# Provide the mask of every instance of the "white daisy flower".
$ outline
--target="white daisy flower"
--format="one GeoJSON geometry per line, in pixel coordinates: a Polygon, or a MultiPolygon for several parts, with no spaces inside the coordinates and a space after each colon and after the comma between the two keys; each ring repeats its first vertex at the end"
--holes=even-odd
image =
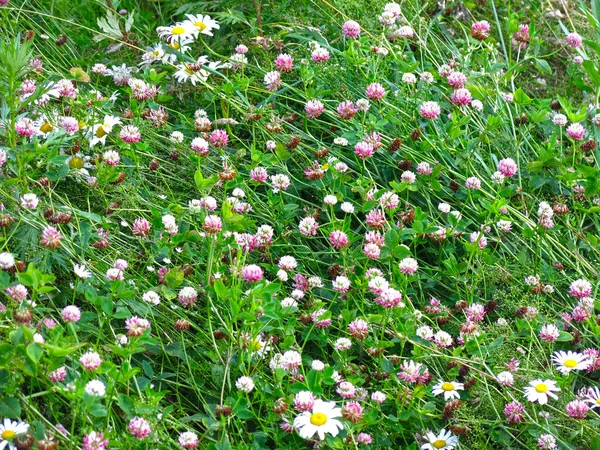
{"type": "Polygon", "coordinates": [[[253,339],[249,342],[248,349],[252,356],[257,356],[262,357],[272,349],[269,343],[263,339],[260,335],[253,339]]]}
{"type": "Polygon", "coordinates": [[[556,385],[556,381],[551,380],[547,379],[543,381],[541,379],[537,379],[530,382],[529,385],[524,388],[525,393],[525,397],[531,402],[539,402],[540,405],[545,405],[548,401],[548,396],[549,396],[556,400],[559,397],[553,392],[558,392],[561,390],[556,385]]]}
{"type": "Polygon", "coordinates": [[[335,402],[326,402],[317,398],[311,411],[305,411],[294,419],[294,427],[298,430],[298,434],[305,439],[311,439],[316,432],[320,440],[324,440],[327,433],[337,437],[339,430],[343,429],[342,423],[335,418],[342,417],[341,408],[336,407],[335,402]]]}
{"type": "Polygon", "coordinates": [[[82,265],[74,264],[73,262],[73,267],[75,275],[80,278],[84,279],[92,277],[92,272],[87,269],[86,269],[85,265],[81,264],[82,265]]]}
{"type": "Polygon", "coordinates": [[[564,375],[568,375],[571,370],[586,370],[591,365],[591,361],[587,355],[570,351],[565,352],[563,351],[554,352],[553,359],[557,370],[564,375]]]}
{"type": "Polygon", "coordinates": [[[16,450],[16,446],[12,442],[12,438],[19,434],[23,434],[27,432],[30,424],[23,422],[12,421],[6,417],[1,425],[0,423],[0,450],[6,449],[7,445],[9,450],[16,450]]]}
{"type": "Polygon", "coordinates": [[[221,28],[218,22],[207,15],[197,14],[196,15],[186,14],[187,19],[184,23],[192,28],[193,32],[192,34],[196,37],[200,34],[204,34],[206,35],[213,36],[212,30],[221,28]]]}
{"type": "Polygon", "coordinates": [[[591,409],[592,408],[600,408],[600,388],[596,387],[592,388],[588,388],[588,393],[585,399],[583,400],[590,404],[591,409]]]}
{"type": "Polygon", "coordinates": [[[427,442],[421,445],[421,450],[450,450],[454,448],[458,443],[458,438],[449,431],[442,429],[437,435],[432,432],[428,432],[426,435],[427,442]]]}
{"type": "Polygon", "coordinates": [[[163,26],[156,29],[158,36],[168,42],[174,42],[183,40],[187,40],[197,35],[197,28],[187,21],[186,22],[178,23],[172,26],[163,26]]]}
{"type": "Polygon", "coordinates": [[[106,137],[112,130],[115,125],[121,124],[120,118],[113,116],[109,115],[105,115],[103,123],[99,124],[95,124],[92,128],[91,133],[91,137],[90,146],[92,147],[99,142],[105,145],[106,137]]]}
{"type": "Polygon", "coordinates": [[[432,393],[436,396],[443,393],[446,401],[452,398],[460,399],[459,390],[464,390],[464,384],[456,382],[446,382],[442,380],[438,384],[434,385],[432,393]]]}

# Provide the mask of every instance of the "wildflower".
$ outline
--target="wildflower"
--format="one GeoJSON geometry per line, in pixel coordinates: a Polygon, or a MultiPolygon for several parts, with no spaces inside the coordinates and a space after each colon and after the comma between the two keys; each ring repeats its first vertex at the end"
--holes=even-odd
{"type": "Polygon", "coordinates": [[[196,15],[186,14],[187,19],[183,24],[191,28],[191,34],[196,37],[200,34],[208,35],[209,36],[213,36],[212,30],[221,28],[218,22],[207,15],[198,14],[196,15]]]}
{"type": "Polygon", "coordinates": [[[324,440],[326,434],[330,434],[335,437],[344,426],[337,418],[342,416],[341,409],[336,407],[334,402],[326,402],[319,399],[315,401],[312,411],[307,411],[296,417],[294,421],[294,427],[298,430],[298,434],[305,439],[311,439],[316,433],[320,440],[324,440]]]}
{"type": "Polygon", "coordinates": [[[567,127],[567,128],[566,132],[567,136],[577,141],[581,140],[584,138],[586,130],[585,129],[580,123],[574,123],[567,127]]]}
{"type": "Polygon", "coordinates": [[[17,447],[13,444],[12,439],[18,435],[27,433],[29,428],[29,424],[22,422],[12,421],[8,418],[4,418],[3,424],[0,424],[0,449],[4,449],[7,445],[10,450],[15,450],[17,447]]]}
{"type": "Polygon", "coordinates": [[[344,35],[348,38],[354,39],[360,36],[360,26],[356,21],[350,20],[344,23],[342,27],[342,31],[344,35]]]}
{"type": "Polygon", "coordinates": [[[417,79],[415,75],[412,73],[404,73],[401,79],[402,82],[411,85],[413,85],[417,83],[417,79]]]}
{"type": "Polygon", "coordinates": [[[417,165],[417,173],[420,175],[430,175],[433,171],[433,169],[428,162],[422,162],[417,165]]]}
{"type": "Polygon", "coordinates": [[[39,200],[36,194],[30,193],[21,196],[20,202],[22,207],[26,209],[36,209],[39,203],[39,200]]]}
{"type": "Polygon", "coordinates": [[[62,318],[67,322],[75,322],[79,321],[81,317],[81,313],[79,308],[78,307],[73,305],[69,305],[64,308],[61,313],[62,318]]]}
{"type": "Polygon", "coordinates": [[[185,287],[179,292],[178,297],[179,302],[185,307],[193,306],[195,304],[198,294],[195,288],[189,287],[185,287]]]}
{"type": "Polygon", "coordinates": [[[314,99],[312,99],[307,102],[305,106],[305,110],[309,118],[316,118],[320,116],[323,112],[324,111],[324,107],[323,103],[318,100],[314,99]]]}
{"type": "Polygon", "coordinates": [[[479,21],[472,24],[471,29],[471,33],[472,37],[478,40],[483,40],[487,39],[490,35],[490,23],[484,20],[483,21],[479,21]]]}
{"type": "Polygon", "coordinates": [[[354,104],[350,101],[344,101],[339,104],[337,108],[337,112],[339,117],[345,120],[349,120],[353,118],[358,111],[354,104]]]}
{"type": "Polygon", "coordinates": [[[359,319],[355,319],[348,325],[348,329],[351,336],[357,339],[362,340],[367,336],[368,332],[368,324],[365,320],[359,319]]]}
{"type": "Polygon", "coordinates": [[[458,105],[469,105],[472,100],[472,96],[467,88],[460,88],[453,92],[450,97],[450,100],[454,103],[458,105]]]}
{"type": "Polygon", "coordinates": [[[571,283],[569,290],[571,295],[578,298],[582,298],[590,296],[592,292],[592,287],[591,283],[584,279],[577,279],[571,283]]]}
{"type": "Polygon", "coordinates": [[[264,79],[263,81],[268,90],[273,91],[275,91],[281,87],[281,79],[280,72],[276,71],[272,71],[265,74],[264,79]]]}
{"type": "Polygon", "coordinates": [[[560,335],[560,330],[556,325],[552,324],[546,324],[542,326],[539,335],[541,339],[547,342],[554,342],[560,335]]]}
{"type": "Polygon", "coordinates": [[[467,78],[462,72],[454,71],[447,78],[448,83],[452,88],[457,89],[463,88],[467,80],[467,78]]]}
{"type": "Polygon", "coordinates": [[[151,430],[150,423],[146,420],[140,417],[135,416],[130,421],[128,425],[128,429],[131,435],[139,439],[144,439],[150,434],[151,430]]]}
{"type": "Polygon", "coordinates": [[[581,47],[583,42],[582,38],[579,34],[575,32],[570,32],[566,37],[566,42],[569,47],[574,48],[576,49],[581,47]]]}
{"type": "Polygon", "coordinates": [[[508,386],[509,387],[513,385],[514,381],[514,377],[512,373],[508,371],[504,371],[499,373],[496,377],[496,379],[498,383],[504,386],[508,386]]]}
{"type": "Polygon", "coordinates": [[[426,71],[426,72],[421,73],[420,78],[420,80],[424,83],[429,84],[433,82],[434,80],[433,74],[430,74],[432,73],[426,71]]]}
{"type": "Polygon", "coordinates": [[[339,230],[332,231],[329,237],[329,240],[332,246],[337,249],[340,249],[346,246],[349,242],[348,237],[344,232],[339,230]]]}
{"type": "Polygon", "coordinates": [[[84,436],[82,441],[83,445],[83,450],[104,450],[108,446],[109,440],[104,438],[103,432],[92,431],[84,436]]]}
{"type": "Polygon", "coordinates": [[[238,379],[235,384],[237,389],[243,392],[247,393],[251,392],[254,388],[255,386],[254,382],[251,377],[243,376],[239,378],[238,379]]]}
{"type": "Polygon", "coordinates": [[[229,138],[227,131],[223,129],[215,129],[209,136],[209,141],[211,145],[218,148],[222,148],[226,146],[228,142],[229,138]]]}
{"type": "Polygon", "coordinates": [[[561,126],[565,126],[567,123],[567,117],[563,114],[555,114],[552,119],[554,125],[561,126]]]}
{"type": "Polygon", "coordinates": [[[290,179],[287,175],[281,174],[271,175],[270,179],[272,183],[273,187],[273,192],[276,193],[280,191],[284,191],[287,190],[291,183],[290,179]]]}
{"type": "Polygon", "coordinates": [[[513,401],[505,405],[504,414],[506,415],[507,421],[513,424],[519,423],[523,420],[525,408],[524,405],[517,401],[513,401]]]}
{"type": "Polygon", "coordinates": [[[204,220],[204,224],[203,227],[206,232],[210,234],[214,234],[220,232],[222,227],[222,222],[220,217],[216,215],[207,215],[204,220]]]}
{"type": "Polygon", "coordinates": [[[452,398],[460,399],[460,394],[457,392],[464,389],[464,384],[456,382],[447,382],[441,381],[436,385],[434,385],[432,393],[436,396],[443,393],[446,401],[452,398]]]}
{"type": "Polygon", "coordinates": [[[293,59],[290,55],[286,54],[279,54],[275,60],[275,64],[277,68],[280,72],[290,72],[293,68],[293,59]]]}
{"type": "Polygon", "coordinates": [[[559,351],[554,353],[552,359],[556,365],[556,369],[563,375],[568,375],[571,370],[585,370],[592,364],[587,355],[570,351],[565,352],[563,351],[559,351]]]}
{"type": "Polygon", "coordinates": [[[416,175],[412,172],[408,170],[403,172],[402,171],[401,178],[402,182],[404,182],[408,184],[413,184],[416,180],[416,175]]]}
{"type": "Polygon", "coordinates": [[[568,403],[566,407],[567,414],[574,419],[584,419],[586,415],[590,408],[584,401],[580,400],[575,400],[568,403]]]}
{"type": "Polygon", "coordinates": [[[178,440],[180,447],[187,449],[192,449],[196,448],[199,444],[199,439],[197,434],[193,432],[187,431],[180,434],[178,440]]]}
{"type": "Polygon", "coordinates": [[[378,391],[376,391],[371,394],[371,400],[375,402],[380,404],[384,403],[386,399],[386,395],[382,392],[378,391]]]}
{"type": "Polygon", "coordinates": [[[60,233],[56,227],[48,226],[43,229],[41,236],[40,244],[45,247],[50,249],[54,249],[59,248],[62,237],[60,233]]]}
{"type": "Polygon", "coordinates": [[[330,57],[329,53],[327,49],[323,47],[319,47],[312,51],[311,55],[311,59],[316,62],[323,62],[328,61],[330,57]]]}
{"type": "Polygon", "coordinates": [[[363,408],[358,402],[354,401],[350,401],[345,404],[342,410],[342,414],[345,419],[349,421],[354,423],[358,423],[363,416],[363,408]]]}
{"type": "Polygon", "coordinates": [[[381,100],[384,96],[385,94],[385,90],[381,84],[379,83],[372,83],[367,87],[366,92],[366,94],[369,99],[373,101],[377,101],[381,100]]]}
{"type": "Polygon", "coordinates": [[[592,388],[588,388],[588,390],[584,400],[589,404],[592,409],[596,408],[600,408],[600,388],[596,387],[592,388]]]}
{"type": "Polygon", "coordinates": [[[479,178],[475,177],[470,177],[466,179],[465,185],[468,189],[475,190],[479,190],[481,187],[481,181],[479,178]]]}
{"type": "Polygon", "coordinates": [[[406,258],[405,258],[399,263],[399,267],[401,272],[406,275],[412,275],[416,272],[418,268],[418,264],[416,260],[412,258],[408,257],[406,258]]]}
{"type": "Polygon", "coordinates": [[[366,159],[370,157],[374,154],[374,149],[373,145],[369,143],[364,141],[359,141],[355,146],[355,152],[354,152],[357,157],[361,159],[366,159]]]}
{"type": "Polygon", "coordinates": [[[352,344],[350,340],[342,337],[342,338],[337,339],[334,344],[334,348],[338,351],[345,351],[350,349],[352,344]]]}
{"type": "Polygon", "coordinates": [[[104,119],[102,123],[93,125],[90,136],[91,137],[90,144],[91,148],[98,143],[105,144],[107,135],[110,134],[114,126],[121,124],[121,120],[117,117],[109,115],[105,115],[104,119]]]}
{"type": "Polygon", "coordinates": [[[426,443],[421,445],[421,450],[450,450],[454,448],[458,443],[458,438],[449,431],[442,429],[437,435],[432,432],[428,431],[425,437],[427,441],[426,443]]]}
{"type": "Polygon", "coordinates": [[[25,137],[29,137],[33,136],[36,132],[35,122],[31,119],[24,117],[26,118],[21,118],[16,121],[15,126],[15,131],[21,136],[25,137]]]}
{"type": "Polygon", "coordinates": [[[525,397],[531,402],[539,402],[540,406],[546,404],[549,396],[554,399],[558,399],[558,396],[553,392],[558,392],[561,390],[556,385],[555,381],[547,379],[543,381],[541,379],[537,379],[530,382],[529,385],[524,388],[525,392],[525,397]]]}
{"type": "Polygon", "coordinates": [[[172,26],[165,26],[157,27],[156,31],[159,37],[163,39],[169,43],[175,43],[188,40],[198,34],[198,29],[192,25],[189,21],[185,21],[187,22],[178,23],[172,26]]]}
{"type": "Polygon", "coordinates": [[[404,38],[410,38],[414,37],[414,31],[412,27],[410,26],[402,26],[396,32],[399,37],[404,38]]]}
{"type": "Polygon", "coordinates": [[[11,269],[15,264],[15,260],[11,253],[4,252],[0,254],[0,269],[5,269],[3,270],[11,269]]]}
{"type": "Polygon", "coordinates": [[[505,177],[509,178],[515,175],[518,171],[518,167],[516,163],[512,158],[506,158],[499,161],[498,166],[498,171],[502,173],[505,177]]]}
{"type": "Polygon", "coordinates": [[[155,305],[159,305],[161,301],[160,295],[154,291],[146,291],[142,296],[142,300],[148,303],[155,305]]]}
{"type": "Polygon", "coordinates": [[[137,316],[132,316],[126,320],[126,324],[125,324],[127,331],[127,335],[133,337],[141,336],[145,330],[150,329],[150,323],[148,320],[141,318],[137,316]]]}
{"type": "Polygon", "coordinates": [[[99,368],[102,362],[100,355],[96,352],[92,351],[89,351],[81,356],[80,360],[79,360],[85,370],[95,370],[99,368]]]}
{"type": "Polygon", "coordinates": [[[383,290],[375,300],[376,303],[385,308],[404,307],[405,305],[402,301],[402,294],[394,288],[388,288],[383,290]]]}
{"type": "Polygon", "coordinates": [[[316,399],[313,393],[309,391],[300,391],[295,395],[294,400],[294,407],[297,411],[302,412],[310,411],[314,406],[316,399]]]}
{"type": "Polygon", "coordinates": [[[420,113],[423,118],[430,119],[435,119],[441,114],[441,109],[438,103],[433,101],[428,101],[420,104],[420,113]]]}
{"type": "Polygon", "coordinates": [[[242,270],[242,278],[247,282],[257,282],[262,280],[264,274],[263,269],[259,266],[254,264],[250,264],[245,266],[242,270]]]}
{"type": "Polygon", "coordinates": [[[301,355],[297,352],[293,350],[289,350],[284,353],[281,358],[281,364],[283,368],[289,371],[295,371],[296,368],[300,366],[302,362],[301,355]]]}
{"type": "Polygon", "coordinates": [[[440,347],[445,348],[449,347],[453,344],[453,340],[451,336],[451,335],[444,331],[441,330],[436,333],[433,337],[434,342],[440,347]]]}
{"type": "Polygon", "coordinates": [[[484,108],[484,107],[483,103],[479,100],[476,99],[471,101],[471,107],[475,110],[479,112],[482,112],[484,108]]]}
{"type": "Polygon", "coordinates": [[[542,434],[538,439],[537,444],[538,448],[542,450],[553,450],[557,448],[557,444],[556,440],[552,435],[548,434],[542,434]]]}
{"type": "Polygon", "coordinates": [[[91,380],[86,384],[85,389],[85,393],[90,396],[95,397],[103,397],[106,392],[106,387],[102,381],[98,380],[91,380]]]}

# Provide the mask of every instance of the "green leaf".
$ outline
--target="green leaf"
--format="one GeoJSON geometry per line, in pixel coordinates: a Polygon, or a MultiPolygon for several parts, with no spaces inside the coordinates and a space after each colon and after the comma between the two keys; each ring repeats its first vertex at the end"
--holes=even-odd
{"type": "Polygon", "coordinates": [[[531,104],[532,100],[520,87],[514,94],[514,99],[515,103],[523,105],[531,104]]]}
{"type": "Polygon", "coordinates": [[[547,61],[542,59],[536,58],[534,61],[536,68],[542,72],[543,72],[550,75],[552,74],[552,71],[551,67],[547,61]]]}
{"type": "Polygon", "coordinates": [[[40,344],[34,343],[32,343],[27,346],[26,351],[26,352],[28,356],[34,363],[37,366],[41,357],[43,353],[43,349],[40,344]]]}
{"type": "Polygon", "coordinates": [[[596,87],[600,87],[600,75],[593,62],[589,60],[585,60],[582,64],[587,73],[592,81],[596,87]]]}
{"type": "Polygon", "coordinates": [[[8,418],[17,419],[21,416],[21,407],[19,402],[17,398],[13,397],[7,397],[9,398],[0,399],[0,416],[8,418]]]}
{"type": "Polygon", "coordinates": [[[117,397],[117,403],[119,406],[125,413],[128,417],[132,417],[134,414],[134,403],[132,399],[128,396],[122,393],[120,393],[117,397]]]}
{"type": "Polygon", "coordinates": [[[89,413],[95,417],[106,417],[108,413],[106,409],[102,404],[98,403],[94,403],[91,407],[89,411],[89,413]]]}
{"type": "Polygon", "coordinates": [[[561,331],[558,338],[557,337],[556,341],[561,342],[569,342],[573,340],[573,335],[565,331],[561,331]]]}

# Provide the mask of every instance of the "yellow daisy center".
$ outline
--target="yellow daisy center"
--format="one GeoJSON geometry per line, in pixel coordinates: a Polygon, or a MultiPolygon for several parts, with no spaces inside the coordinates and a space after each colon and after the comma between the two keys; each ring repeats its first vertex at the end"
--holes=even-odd
{"type": "Polygon", "coordinates": [[[84,162],[82,158],[78,157],[73,157],[69,162],[69,167],[73,169],[79,169],[83,168],[84,164],[84,162]]]}
{"type": "Polygon", "coordinates": [[[437,449],[443,449],[446,445],[446,441],[441,439],[438,439],[432,443],[432,446],[437,449]]]}
{"type": "Polygon", "coordinates": [[[196,21],[195,23],[194,21],[194,26],[195,26],[201,30],[199,31],[202,31],[207,28],[206,24],[204,22],[200,21],[196,21]]]}
{"type": "Polygon", "coordinates": [[[3,440],[7,440],[15,436],[17,434],[12,430],[5,430],[0,436],[3,440]]]}
{"type": "Polygon", "coordinates": [[[596,403],[599,404],[600,404],[600,398],[599,396],[596,400],[596,403]]]}
{"type": "Polygon", "coordinates": [[[180,46],[179,43],[175,42],[173,42],[167,45],[175,50],[179,50],[180,46]]]}
{"type": "Polygon", "coordinates": [[[544,393],[548,391],[548,387],[543,383],[539,383],[539,384],[535,386],[535,390],[539,393],[544,393]]]}
{"type": "Polygon", "coordinates": [[[455,389],[453,383],[447,382],[446,382],[442,384],[441,389],[444,391],[452,391],[455,389]]]}
{"type": "Polygon", "coordinates": [[[325,424],[327,421],[327,416],[323,413],[315,413],[311,415],[310,419],[310,423],[316,426],[320,426],[325,424]]]}
{"type": "Polygon", "coordinates": [[[97,136],[95,137],[101,138],[107,135],[108,134],[104,128],[103,129],[103,125],[100,125],[97,129],[95,135],[97,136]]]}
{"type": "Polygon", "coordinates": [[[183,27],[177,26],[178,27],[174,27],[171,32],[174,35],[181,35],[185,33],[185,29],[183,27]]]}
{"type": "Polygon", "coordinates": [[[261,342],[259,340],[255,339],[254,341],[253,339],[251,346],[252,350],[257,351],[259,351],[263,346],[261,342]]]}
{"type": "Polygon", "coordinates": [[[40,131],[41,131],[44,133],[49,133],[53,128],[51,124],[47,122],[40,127],[40,131]]]}
{"type": "Polygon", "coordinates": [[[573,359],[568,359],[563,362],[563,365],[568,368],[573,368],[577,366],[577,361],[573,359]]]}

